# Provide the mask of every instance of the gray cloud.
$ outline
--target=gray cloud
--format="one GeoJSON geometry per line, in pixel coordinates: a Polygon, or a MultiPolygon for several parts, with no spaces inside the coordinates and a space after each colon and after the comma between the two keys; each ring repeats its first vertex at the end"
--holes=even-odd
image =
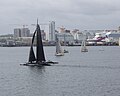
{"type": "Polygon", "coordinates": [[[120,17],[119,19],[120,11],[120,5],[119,7],[120,1],[118,0],[18,0],[3,0],[5,1],[0,1],[0,34],[13,33],[13,26],[9,25],[12,24],[31,24],[36,22],[36,18],[39,18],[39,22],[43,22],[56,21],[56,26],[62,26],[62,25],[68,28],[68,29],[77,28],[82,30],[85,29],[104,29],[108,28],[112,29],[117,28],[120,24],[119,25],[120,17]]]}

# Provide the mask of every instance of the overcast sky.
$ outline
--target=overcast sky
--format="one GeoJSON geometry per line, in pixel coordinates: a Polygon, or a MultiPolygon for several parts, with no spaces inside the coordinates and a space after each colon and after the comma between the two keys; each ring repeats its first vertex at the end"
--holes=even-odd
{"type": "Polygon", "coordinates": [[[20,24],[21,26],[25,24],[31,24],[36,23],[36,19],[39,18],[39,23],[47,23],[50,21],[55,21],[56,23],[56,28],[62,26],[66,27],[68,29],[74,29],[76,28],[81,30],[88,29],[117,29],[120,24],[120,0],[0,0],[0,34],[6,34],[13,33],[13,31],[14,27],[18,27],[18,25],[13,25],[16,24],[20,24]]]}

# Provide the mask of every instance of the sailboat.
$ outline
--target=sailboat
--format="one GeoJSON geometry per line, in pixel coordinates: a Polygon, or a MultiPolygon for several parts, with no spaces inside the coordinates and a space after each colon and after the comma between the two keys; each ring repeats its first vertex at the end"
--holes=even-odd
{"type": "Polygon", "coordinates": [[[119,47],[120,45],[120,36],[119,38],[119,47]]]}
{"type": "Polygon", "coordinates": [[[69,51],[65,49],[64,48],[64,53],[69,53],[69,51]]]}
{"type": "Polygon", "coordinates": [[[87,41],[83,40],[81,46],[81,52],[88,52],[88,49],[86,47],[86,42],[87,41]]]}
{"type": "Polygon", "coordinates": [[[65,49],[66,44],[66,40],[65,35],[64,33],[64,53],[69,53],[69,51],[65,49]]]}
{"type": "Polygon", "coordinates": [[[40,27],[38,23],[38,20],[37,22],[37,26],[35,31],[33,35],[32,42],[30,49],[29,58],[28,62],[24,64],[20,64],[22,65],[31,66],[50,66],[51,64],[55,64],[59,62],[48,61],[46,62],[43,48],[42,40],[40,27]],[[36,36],[36,57],[33,49],[34,38],[35,40],[35,34],[36,36]]]}
{"type": "Polygon", "coordinates": [[[60,42],[58,38],[56,38],[56,51],[55,56],[63,56],[64,54],[63,50],[62,50],[60,42]]]}

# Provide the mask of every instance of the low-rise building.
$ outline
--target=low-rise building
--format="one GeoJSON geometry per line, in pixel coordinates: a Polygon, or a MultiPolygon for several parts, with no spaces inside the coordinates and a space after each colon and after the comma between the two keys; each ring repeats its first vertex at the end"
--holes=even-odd
{"type": "Polygon", "coordinates": [[[62,43],[63,42],[69,43],[69,44],[74,42],[74,38],[72,34],[70,33],[57,33],[56,35],[62,43]]]}
{"type": "Polygon", "coordinates": [[[120,36],[120,32],[108,32],[107,34],[106,32],[107,39],[108,37],[108,42],[116,42],[118,44],[120,36]]]}

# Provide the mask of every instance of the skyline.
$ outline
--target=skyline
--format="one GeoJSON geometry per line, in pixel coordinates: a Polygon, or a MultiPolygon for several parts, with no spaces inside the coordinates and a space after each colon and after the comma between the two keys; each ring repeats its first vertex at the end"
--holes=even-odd
{"type": "MultiPolygon", "coordinates": [[[[47,23],[50,21],[55,21],[56,23],[56,28],[59,27],[63,26],[68,29],[77,29],[81,30],[88,29],[117,29],[120,25],[119,20],[120,22],[120,17],[119,19],[120,13],[120,5],[119,7],[120,1],[118,0],[110,0],[112,1],[106,0],[91,0],[93,1],[87,0],[58,0],[60,1],[52,0],[43,0],[45,1],[39,0],[35,0],[37,1],[31,0],[22,0],[18,1],[14,0],[3,0],[5,1],[0,1],[0,9],[1,7],[0,14],[1,14],[0,19],[0,34],[9,34],[13,33],[13,29],[16,27],[18,27],[17,25],[15,26],[14,24],[21,24],[21,28],[23,24],[32,24],[36,23],[37,18],[39,19],[39,23],[47,23]]],[[[33,31],[36,28],[32,26],[33,31]]]]}

